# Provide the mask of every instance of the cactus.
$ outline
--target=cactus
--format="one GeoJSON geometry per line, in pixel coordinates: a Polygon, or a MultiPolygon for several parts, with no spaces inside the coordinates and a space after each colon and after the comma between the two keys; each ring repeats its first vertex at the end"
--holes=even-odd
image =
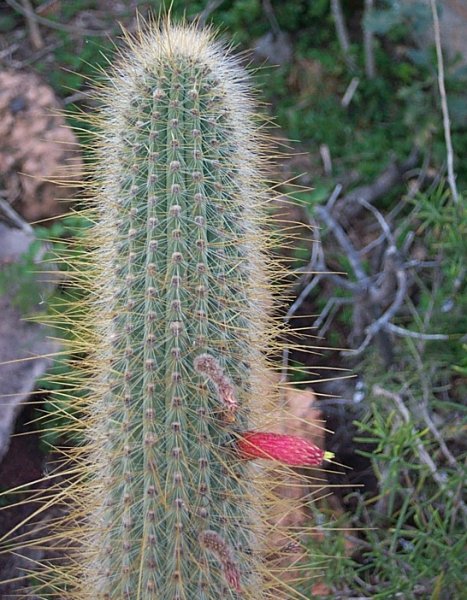
{"type": "MultiPolygon", "coordinates": [[[[264,138],[245,71],[208,31],[165,23],[128,40],[129,47],[99,93],[104,104],[97,118],[100,139],[95,150],[94,183],[91,202],[92,228],[81,281],[90,291],[93,306],[81,337],[88,356],[83,374],[91,392],[77,399],[80,420],[84,416],[84,445],[74,450],[77,474],[67,493],[73,498],[74,512],[68,516],[68,536],[74,541],[71,562],[49,570],[67,583],[61,596],[76,599],[163,600],[266,599],[278,594],[278,571],[268,566],[270,517],[278,511],[272,494],[278,477],[253,459],[285,457],[291,437],[282,442],[277,434],[254,434],[275,422],[277,415],[268,354],[277,349],[278,328],[271,315],[271,282],[284,274],[276,271],[267,250],[271,242],[265,231],[265,207],[271,197],[267,189],[264,138]],[[255,446],[255,440],[267,444],[263,451],[255,446]]],[[[291,465],[308,452],[307,464],[320,464],[324,455],[299,445],[291,465]]],[[[285,534],[286,547],[296,549],[300,544],[291,534],[285,534]]],[[[284,584],[284,597],[295,597],[284,584]]]]}
{"type": "Polygon", "coordinates": [[[112,75],[101,120],[103,135],[99,155],[97,208],[101,263],[98,287],[104,291],[95,307],[96,322],[103,327],[98,350],[109,358],[94,401],[100,417],[91,431],[96,443],[99,503],[106,506],[98,518],[104,526],[97,536],[92,564],[97,567],[85,585],[88,597],[168,599],[236,597],[241,589],[257,590],[258,555],[250,550],[258,544],[257,518],[250,469],[229,453],[228,446],[237,430],[245,429],[250,422],[252,388],[261,377],[261,348],[265,345],[262,243],[257,223],[259,206],[266,196],[261,181],[257,135],[242,70],[213,44],[209,35],[189,28],[165,27],[143,37],[112,75]]]}

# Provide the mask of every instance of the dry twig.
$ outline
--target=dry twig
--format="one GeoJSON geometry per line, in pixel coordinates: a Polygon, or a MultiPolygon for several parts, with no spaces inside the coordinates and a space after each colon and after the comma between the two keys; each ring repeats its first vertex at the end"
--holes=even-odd
{"type": "Polygon", "coordinates": [[[271,0],[263,0],[263,10],[269,22],[274,35],[279,35],[281,31],[272,5],[271,0]]]}
{"type": "Polygon", "coordinates": [[[319,150],[323,165],[324,172],[327,177],[332,177],[332,160],[330,150],[328,144],[322,144],[319,146],[319,150]]]}
{"type": "Polygon", "coordinates": [[[44,43],[38,24],[30,15],[34,13],[33,8],[29,0],[21,0],[21,4],[25,11],[25,18],[27,22],[28,29],[31,42],[34,48],[38,50],[44,47],[44,43]]]}
{"type": "Polygon", "coordinates": [[[353,222],[363,210],[363,207],[359,200],[363,200],[371,204],[386,194],[402,181],[404,175],[418,165],[419,159],[419,152],[417,148],[414,148],[408,158],[403,163],[393,162],[370,184],[358,187],[339,199],[336,203],[333,210],[333,215],[338,215],[340,223],[344,224],[353,222]]]}
{"type": "Polygon", "coordinates": [[[414,339],[425,341],[445,341],[449,339],[449,336],[445,334],[431,334],[419,332],[415,332],[399,326],[397,326],[391,323],[387,323],[384,328],[393,333],[402,337],[408,337],[414,339]]]}
{"type": "Polygon", "coordinates": [[[361,80],[357,77],[353,77],[348,85],[343,97],[342,96],[341,105],[346,109],[350,104],[361,80]]]}
{"type": "Polygon", "coordinates": [[[349,38],[340,0],[331,0],[331,10],[335,24],[337,37],[343,53],[344,59],[348,68],[352,73],[355,69],[355,63],[350,53],[350,45],[349,38]]]}
{"type": "Polygon", "coordinates": [[[374,79],[376,72],[374,54],[374,36],[372,31],[368,24],[370,18],[374,7],[374,0],[365,0],[364,8],[363,25],[364,46],[365,66],[365,72],[369,80],[370,79],[374,79]]]}
{"type": "Polygon", "coordinates": [[[458,204],[459,200],[454,171],[454,155],[451,137],[449,113],[445,86],[444,71],[444,65],[441,42],[440,29],[436,0],[430,0],[432,12],[438,69],[438,84],[441,100],[441,105],[443,116],[443,122],[447,155],[447,160],[448,180],[454,202],[458,204]]]}
{"type": "Polygon", "coordinates": [[[198,26],[202,28],[205,26],[207,20],[211,14],[213,12],[223,4],[224,0],[209,0],[209,1],[203,10],[200,14],[197,19],[198,26]]]}
{"type": "Polygon", "coordinates": [[[72,34],[87,36],[106,36],[112,32],[105,30],[92,30],[53,21],[39,15],[34,10],[25,7],[15,0],[6,0],[7,3],[14,9],[28,19],[51,29],[62,31],[72,34]]]}
{"type": "Polygon", "coordinates": [[[363,285],[366,287],[368,279],[359,257],[348,237],[341,226],[325,207],[316,207],[316,214],[322,222],[326,224],[344,251],[361,286],[363,285]]]}

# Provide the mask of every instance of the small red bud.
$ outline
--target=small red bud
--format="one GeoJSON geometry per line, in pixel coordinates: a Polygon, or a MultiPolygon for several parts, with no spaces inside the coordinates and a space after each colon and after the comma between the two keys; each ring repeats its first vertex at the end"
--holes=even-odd
{"type": "Polygon", "coordinates": [[[318,447],[301,437],[274,433],[249,431],[243,433],[237,442],[236,448],[241,458],[248,460],[258,458],[276,460],[290,466],[319,466],[323,461],[333,458],[333,453],[324,451],[318,447]]]}

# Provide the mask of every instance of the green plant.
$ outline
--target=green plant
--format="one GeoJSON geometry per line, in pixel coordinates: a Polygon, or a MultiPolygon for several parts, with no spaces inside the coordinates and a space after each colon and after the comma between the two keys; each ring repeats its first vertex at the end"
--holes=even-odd
{"type": "Polygon", "coordinates": [[[272,467],[252,468],[249,460],[270,458],[292,466],[317,466],[330,456],[302,439],[258,431],[277,422],[276,390],[267,354],[277,347],[278,329],[271,316],[271,281],[284,275],[267,255],[270,238],[265,230],[266,174],[262,132],[244,70],[208,33],[187,27],[163,24],[128,41],[129,47],[100,93],[103,106],[95,124],[99,132],[94,156],[96,181],[91,191],[87,245],[71,278],[79,280],[83,293],[69,300],[64,326],[82,326],[71,342],[82,381],[65,394],[66,406],[52,402],[46,409],[56,411],[57,426],[82,444],[65,452],[73,462],[71,482],[61,494],[71,507],[58,530],[58,538],[72,541],[71,560],[62,568],[55,563],[40,577],[46,597],[58,588],[62,597],[114,599],[267,598],[274,588],[294,597],[294,592],[277,578],[282,569],[265,558],[299,548],[298,536],[271,522],[286,507],[273,494],[279,480],[272,467]]]}
{"type": "Polygon", "coordinates": [[[16,260],[6,264],[2,264],[0,272],[0,295],[8,293],[12,304],[22,310],[26,311],[39,302],[41,297],[36,274],[37,266],[37,262],[43,255],[43,249],[39,240],[33,240],[27,250],[19,256],[16,260]]]}
{"type": "MultiPolygon", "coordinates": [[[[445,444],[440,451],[428,428],[421,429],[410,404],[404,409],[403,398],[397,393],[390,393],[384,399],[374,398],[371,414],[359,427],[364,436],[361,441],[374,443],[374,451],[365,454],[371,458],[380,485],[379,494],[371,503],[376,505],[376,511],[369,504],[362,511],[362,517],[370,512],[372,524],[386,525],[387,532],[378,527],[366,533],[365,559],[357,569],[363,589],[372,589],[371,582],[377,577],[381,583],[378,590],[374,589],[374,598],[388,599],[401,592],[408,598],[415,598],[436,589],[431,598],[444,598],[457,597],[462,594],[463,578],[462,554],[466,539],[463,523],[465,512],[460,493],[465,475],[461,465],[452,458],[450,464],[443,464],[446,460],[443,450],[450,456],[445,444]],[[393,399],[397,412],[386,406],[393,399]]],[[[463,408],[459,405],[450,407],[457,412],[457,419],[463,420],[463,408]]],[[[443,439],[451,446],[451,442],[443,430],[443,439]]],[[[426,414],[419,401],[418,413],[426,414]]]]}

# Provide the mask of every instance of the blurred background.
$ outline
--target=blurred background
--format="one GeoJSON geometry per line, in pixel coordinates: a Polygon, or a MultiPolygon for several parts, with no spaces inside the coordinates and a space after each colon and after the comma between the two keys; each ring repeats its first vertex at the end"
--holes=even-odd
{"type": "MultiPolygon", "coordinates": [[[[290,339],[301,347],[278,359],[299,392],[288,400],[299,418],[326,422],[325,445],[346,468],[327,472],[327,494],[312,497],[296,520],[314,522],[315,534],[307,541],[310,551],[310,579],[299,589],[305,598],[452,599],[464,597],[463,552],[466,544],[465,457],[467,350],[465,276],[467,224],[464,196],[467,182],[467,4],[462,0],[178,0],[171,2],[91,0],[6,0],[0,4],[0,399],[0,543],[8,530],[35,511],[35,497],[28,500],[28,482],[40,479],[53,459],[49,449],[57,440],[56,426],[74,417],[67,413],[66,391],[74,382],[68,366],[52,362],[54,352],[67,356],[43,324],[45,310],[59,316],[64,299],[79,298],[79,291],[65,285],[68,258],[77,246],[84,223],[74,211],[80,209],[80,185],[85,179],[92,125],[80,118],[97,106],[88,91],[103,77],[116,48],[122,45],[121,27],[136,32],[138,18],[171,10],[173,17],[212,26],[240,53],[262,102],[260,110],[272,123],[276,158],[272,180],[281,194],[271,208],[273,220],[295,224],[276,252],[288,261],[290,289],[282,318],[301,330],[290,339]],[[49,264],[48,273],[39,273],[38,263],[49,264]],[[52,370],[54,384],[44,375],[52,370]]],[[[0,598],[14,591],[14,583],[2,584],[24,568],[20,560],[4,559],[0,550],[0,598]]]]}

